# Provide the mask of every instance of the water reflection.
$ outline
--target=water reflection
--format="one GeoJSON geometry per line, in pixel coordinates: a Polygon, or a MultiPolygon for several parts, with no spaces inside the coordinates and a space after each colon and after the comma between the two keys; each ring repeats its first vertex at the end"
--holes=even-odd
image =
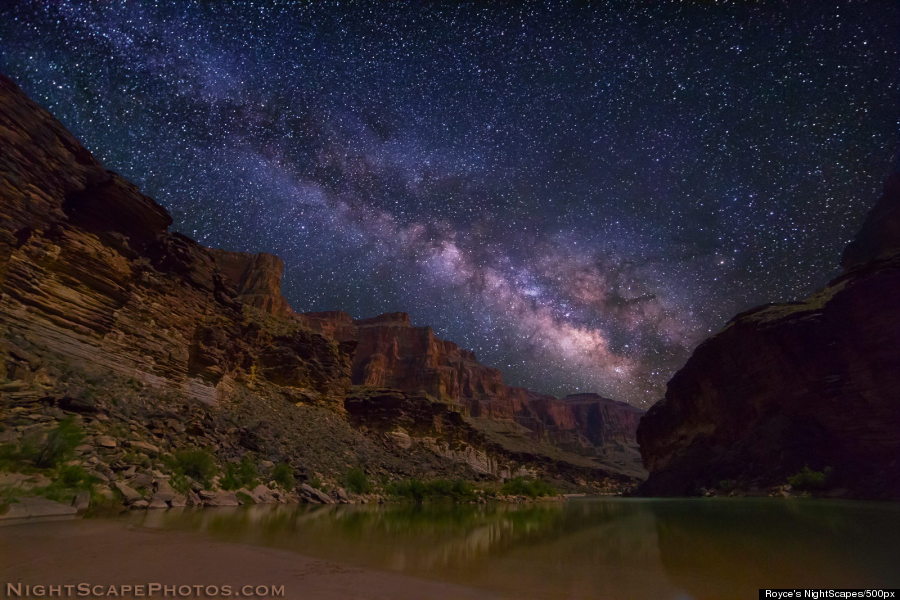
{"type": "Polygon", "coordinates": [[[510,597],[559,599],[630,598],[755,598],[758,587],[900,587],[897,565],[900,509],[897,505],[783,500],[680,500],[589,499],[532,505],[323,506],[258,506],[236,509],[133,512],[128,518],[145,527],[199,531],[220,539],[292,550],[314,556],[481,587],[510,597]]]}
{"type": "Polygon", "coordinates": [[[900,581],[900,537],[900,513],[897,506],[875,504],[801,501],[743,500],[708,502],[698,511],[688,502],[662,503],[654,509],[660,552],[664,567],[673,582],[689,589],[697,599],[720,599],[726,589],[756,589],[760,587],[796,588],[826,587],[861,588],[874,586],[896,587],[900,581]]]}

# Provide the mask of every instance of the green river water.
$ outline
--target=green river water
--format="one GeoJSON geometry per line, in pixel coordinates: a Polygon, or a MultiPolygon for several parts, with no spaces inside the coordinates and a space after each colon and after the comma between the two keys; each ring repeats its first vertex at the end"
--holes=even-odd
{"type": "Polygon", "coordinates": [[[847,588],[900,587],[900,504],[851,502],[804,499],[658,499],[586,498],[525,505],[254,506],[245,508],[131,513],[127,518],[138,526],[199,532],[217,539],[272,547],[356,565],[456,583],[491,591],[505,597],[545,599],[656,599],[756,598],[758,587],[847,588]]]}

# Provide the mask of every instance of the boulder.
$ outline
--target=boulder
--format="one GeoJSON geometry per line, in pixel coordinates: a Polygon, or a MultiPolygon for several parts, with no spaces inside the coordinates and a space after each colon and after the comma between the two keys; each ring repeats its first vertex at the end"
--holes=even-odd
{"type": "Polygon", "coordinates": [[[304,483],[299,486],[298,491],[302,499],[307,502],[321,504],[334,504],[335,502],[328,494],[309,485],[309,484],[304,483]]]}
{"type": "Polygon", "coordinates": [[[117,490],[124,498],[126,504],[132,504],[143,499],[142,495],[129,485],[123,482],[115,482],[114,485],[117,490]]]}
{"type": "Polygon", "coordinates": [[[167,502],[172,500],[176,496],[176,492],[171,486],[168,480],[164,479],[156,479],[154,483],[155,492],[153,497],[162,499],[162,500],[167,502]]]}
{"type": "Polygon", "coordinates": [[[333,490],[332,495],[338,502],[346,504],[346,503],[350,503],[350,499],[345,489],[341,487],[338,487],[333,490]]]}
{"type": "Polygon", "coordinates": [[[276,499],[271,489],[263,484],[259,484],[254,489],[249,491],[248,495],[252,498],[255,503],[262,504],[274,503],[276,499]]]}
{"type": "Polygon", "coordinates": [[[129,484],[137,488],[150,488],[154,483],[154,479],[150,474],[146,473],[137,473],[129,480],[129,484]]]}
{"type": "Polygon", "coordinates": [[[110,449],[116,448],[118,446],[118,442],[112,437],[107,435],[102,435],[95,438],[95,443],[98,447],[110,449]]]}
{"type": "Polygon", "coordinates": [[[154,495],[151,499],[147,508],[152,509],[164,509],[169,508],[168,502],[157,495],[154,495]]]}
{"type": "Polygon", "coordinates": [[[77,493],[73,500],[72,504],[78,512],[83,512],[87,510],[90,506],[91,496],[90,492],[84,490],[77,493]]]}
{"type": "Polygon", "coordinates": [[[49,478],[42,474],[38,473],[10,473],[0,472],[0,488],[34,488],[43,487],[51,484],[52,482],[49,478]]]}
{"type": "Polygon", "coordinates": [[[129,446],[135,450],[141,452],[150,456],[156,456],[160,454],[160,448],[150,443],[138,440],[134,440],[129,442],[129,446]]]}
{"type": "Polygon", "coordinates": [[[76,506],[65,504],[40,497],[23,497],[17,499],[9,505],[5,513],[0,513],[0,520],[12,520],[28,518],[57,517],[74,516],[77,512],[76,506]]]}
{"type": "Polygon", "coordinates": [[[202,490],[199,494],[200,497],[204,506],[215,507],[226,507],[239,506],[240,504],[236,496],[235,492],[227,491],[221,491],[202,490]]]}

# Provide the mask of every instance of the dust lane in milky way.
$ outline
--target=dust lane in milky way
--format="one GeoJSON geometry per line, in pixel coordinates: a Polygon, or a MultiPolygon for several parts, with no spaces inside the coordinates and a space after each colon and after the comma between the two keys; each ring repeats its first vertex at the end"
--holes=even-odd
{"type": "Polygon", "coordinates": [[[555,394],[594,391],[641,405],[651,404],[694,346],[736,312],[763,302],[800,297],[833,276],[840,252],[877,196],[896,144],[900,99],[900,6],[894,3],[615,3],[591,7],[562,3],[432,5],[380,2],[250,3],[154,2],[36,2],[6,3],[0,10],[0,67],[64,122],[106,165],[132,179],[174,213],[176,228],[210,246],[276,253],[286,261],[285,293],[297,311],[343,309],[358,317],[402,310],[504,371],[508,382],[555,394]]]}

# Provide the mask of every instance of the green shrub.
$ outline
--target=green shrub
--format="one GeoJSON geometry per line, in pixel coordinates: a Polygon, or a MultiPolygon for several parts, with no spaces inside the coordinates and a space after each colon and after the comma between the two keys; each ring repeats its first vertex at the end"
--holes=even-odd
{"type": "Polygon", "coordinates": [[[557,495],[557,490],[550,484],[542,480],[523,477],[516,477],[506,481],[501,488],[501,493],[506,495],[525,496],[532,498],[557,495]]]}
{"type": "Polygon", "coordinates": [[[730,492],[737,488],[737,482],[732,479],[724,479],[719,482],[718,487],[720,491],[726,492],[730,492]]]}
{"type": "Polygon", "coordinates": [[[176,491],[182,494],[187,494],[191,489],[190,484],[185,474],[174,470],[169,481],[172,488],[176,491]]]}
{"type": "Polygon", "coordinates": [[[258,482],[258,471],[255,464],[249,455],[244,455],[239,463],[231,463],[227,465],[224,477],[222,478],[221,485],[223,489],[230,490],[238,489],[243,487],[250,488],[255,486],[258,482]]]}
{"type": "Polygon", "coordinates": [[[473,500],[476,496],[475,489],[469,482],[462,480],[452,480],[440,479],[428,481],[423,481],[416,479],[410,479],[391,483],[385,489],[390,495],[420,503],[425,501],[446,500],[461,502],[473,500]]]}
{"type": "Polygon", "coordinates": [[[43,444],[39,448],[34,459],[35,466],[42,468],[51,468],[72,457],[74,448],[80,444],[84,437],[82,430],[71,416],[60,421],[55,429],[51,430],[43,444]]]}
{"type": "Polygon", "coordinates": [[[58,472],[57,481],[66,487],[75,488],[87,488],[99,480],[95,477],[90,475],[83,467],[76,465],[66,465],[59,468],[58,472]]]}
{"type": "Polygon", "coordinates": [[[54,480],[47,486],[31,490],[30,493],[39,495],[52,500],[67,503],[80,491],[93,492],[94,486],[99,480],[95,477],[90,475],[83,467],[76,465],[62,465],[56,472],[54,480]]]}
{"type": "Polygon", "coordinates": [[[0,472],[4,471],[11,472],[18,470],[21,466],[20,451],[18,446],[10,443],[0,444],[0,472]]]}
{"type": "Polygon", "coordinates": [[[417,503],[421,503],[426,497],[426,491],[425,484],[421,481],[417,479],[410,479],[391,483],[387,486],[386,490],[390,495],[411,500],[417,503]]]}
{"type": "Polygon", "coordinates": [[[115,489],[111,495],[102,494],[95,489],[91,491],[91,496],[89,508],[87,514],[91,516],[106,515],[112,515],[121,512],[124,500],[119,492],[115,489]]]}
{"type": "Polygon", "coordinates": [[[250,455],[244,455],[238,466],[238,473],[242,482],[245,487],[255,487],[258,483],[259,473],[256,464],[250,455]]]}
{"type": "Polygon", "coordinates": [[[829,485],[833,471],[831,467],[827,467],[822,471],[816,471],[811,469],[806,465],[799,472],[792,476],[788,477],[788,482],[793,488],[803,491],[812,491],[826,489],[829,485]]]}
{"type": "Polygon", "coordinates": [[[285,490],[290,491],[294,489],[296,485],[296,481],[292,469],[288,463],[280,463],[275,466],[272,472],[272,479],[285,490]]]}
{"type": "Polygon", "coordinates": [[[28,495],[27,491],[19,487],[7,487],[3,488],[0,488],[0,515],[6,512],[11,504],[17,503],[20,496],[28,495]]]}
{"type": "Polygon", "coordinates": [[[190,477],[206,486],[210,485],[211,480],[218,470],[216,464],[214,457],[208,451],[200,449],[177,450],[167,462],[168,466],[178,474],[184,475],[190,477]]]}
{"type": "Polygon", "coordinates": [[[344,485],[350,492],[358,494],[366,494],[372,492],[372,486],[363,470],[358,468],[353,468],[348,471],[344,478],[344,485]]]}
{"type": "Polygon", "coordinates": [[[454,480],[439,479],[431,481],[425,483],[426,492],[428,497],[437,499],[440,498],[445,498],[457,501],[465,501],[475,498],[475,491],[473,486],[468,482],[460,479],[454,480]]]}

